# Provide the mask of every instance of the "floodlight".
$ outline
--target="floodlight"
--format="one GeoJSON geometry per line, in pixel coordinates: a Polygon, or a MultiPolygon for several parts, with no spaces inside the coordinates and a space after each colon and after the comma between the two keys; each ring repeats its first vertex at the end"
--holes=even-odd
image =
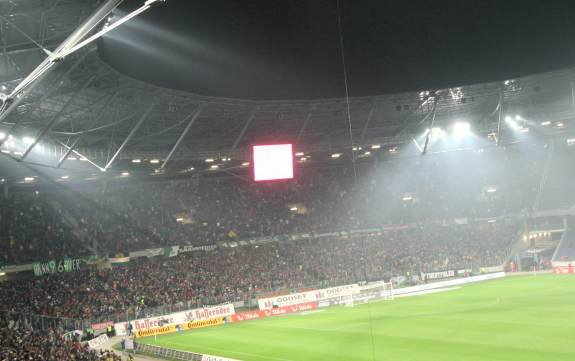
{"type": "Polygon", "coordinates": [[[132,163],[137,164],[141,163],[141,159],[132,159],[132,163]]]}
{"type": "Polygon", "coordinates": [[[158,159],[151,159],[150,162],[152,164],[159,164],[160,160],[158,159]]]}
{"type": "Polygon", "coordinates": [[[29,145],[33,143],[34,143],[35,139],[31,137],[25,136],[22,139],[22,141],[24,144],[29,145]]]}
{"type": "Polygon", "coordinates": [[[331,153],[331,158],[335,159],[340,158],[342,154],[340,153],[333,153],[332,155],[331,153]]]}
{"type": "Polygon", "coordinates": [[[470,123],[466,122],[456,122],[453,126],[453,135],[459,138],[463,137],[469,134],[471,128],[470,123]]]}

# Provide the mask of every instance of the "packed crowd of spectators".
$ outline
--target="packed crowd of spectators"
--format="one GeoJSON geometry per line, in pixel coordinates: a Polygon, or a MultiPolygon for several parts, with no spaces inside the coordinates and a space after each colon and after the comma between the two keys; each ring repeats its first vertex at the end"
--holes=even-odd
{"type": "Polygon", "coordinates": [[[497,217],[511,214],[528,215],[536,206],[548,209],[571,206],[574,200],[563,191],[569,187],[569,174],[575,167],[564,167],[571,148],[559,150],[535,144],[527,144],[525,149],[490,149],[480,152],[463,152],[369,163],[359,167],[356,177],[351,167],[299,168],[297,179],[278,183],[255,183],[229,176],[195,175],[188,178],[161,181],[128,179],[85,185],[70,185],[37,194],[27,188],[25,193],[14,189],[0,196],[0,264],[16,264],[57,258],[90,254],[105,256],[153,247],[190,244],[196,245],[290,234],[344,230],[419,223],[432,219],[474,218],[497,217]]]}
{"type": "Polygon", "coordinates": [[[25,313],[80,319],[124,318],[128,314],[134,316],[145,314],[146,310],[165,305],[176,305],[183,309],[229,301],[247,301],[259,294],[276,290],[297,289],[306,287],[331,286],[367,280],[389,279],[394,276],[449,269],[474,268],[502,264],[511,244],[518,238],[519,224],[514,220],[494,223],[483,222],[475,224],[427,228],[406,228],[360,237],[336,236],[290,242],[270,242],[266,244],[224,248],[208,251],[183,253],[175,257],[156,257],[133,260],[127,266],[110,269],[89,270],[0,283],[0,308],[25,313]]]}
{"type": "Polygon", "coordinates": [[[28,361],[32,360],[37,361],[121,361],[122,359],[112,351],[91,351],[77,339],[73,340],[67,340],[62,337],[62,330],[55,330],[51,329],[43,330],[35,329],[17,320],[16,321],[0,318],[0,361],[28,361]]]}

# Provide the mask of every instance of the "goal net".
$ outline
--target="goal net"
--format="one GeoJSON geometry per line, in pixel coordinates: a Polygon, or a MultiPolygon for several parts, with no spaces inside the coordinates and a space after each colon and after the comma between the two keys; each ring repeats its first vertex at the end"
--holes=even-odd
{"type": "Polygon", "coordinates": [[[371,284],[366,287],[366,290],[369,296],[367,297],[370,299],[394,300],[394,291],[392,282],[379,282],[377,283],[371,284]]]}
{"type": "Polygon", "coordinates": [[[385,282],[381,284],[381,288],[379,290],[379,295],[381,299],[386,300],[393,300],[394,298],[394,294],[393,283],[391,282],[385,282]]]}

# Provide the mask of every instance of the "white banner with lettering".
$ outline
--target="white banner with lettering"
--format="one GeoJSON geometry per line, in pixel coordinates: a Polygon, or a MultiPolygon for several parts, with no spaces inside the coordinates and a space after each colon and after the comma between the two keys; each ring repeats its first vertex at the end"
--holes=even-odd
{"type": "MultiPolygon", "coordinates": [[[[173,324],[181,324],[194,321],[205,320],[221,317],[227,317],[235,314],[235,309],[232,303],[215,306],[209,306],[171,314],[162,316],[139,319],[131,321],[132,327],[132,334],[139,330],[153,328],[173,324]]],[[[128,325],[127,321],[122,323],[116,323],[114,326],[117,336],[124,336],[128,334],[128,325]]]]}

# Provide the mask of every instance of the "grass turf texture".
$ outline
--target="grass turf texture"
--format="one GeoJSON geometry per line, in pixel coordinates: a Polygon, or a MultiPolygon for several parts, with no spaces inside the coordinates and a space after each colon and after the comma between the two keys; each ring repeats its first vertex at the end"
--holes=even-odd
{"type": "Polygon", "coordinates": [[[334,360],[357,361],[387,360],[400,361],[484,361],[491,360],[552,361],[575,361],[575,277],[564,275],[540,275],[508,278],[469,285],[447,292],[405,298],[359,306],[328,308],[315,313],[262,319],[204,329],[158,336],[156,342],[152,336],[139,341],[175,349],[197,352],[249,361],[281,361],[334,360]],[[372,346],[371,327],[373,332],[372,346]]]}

